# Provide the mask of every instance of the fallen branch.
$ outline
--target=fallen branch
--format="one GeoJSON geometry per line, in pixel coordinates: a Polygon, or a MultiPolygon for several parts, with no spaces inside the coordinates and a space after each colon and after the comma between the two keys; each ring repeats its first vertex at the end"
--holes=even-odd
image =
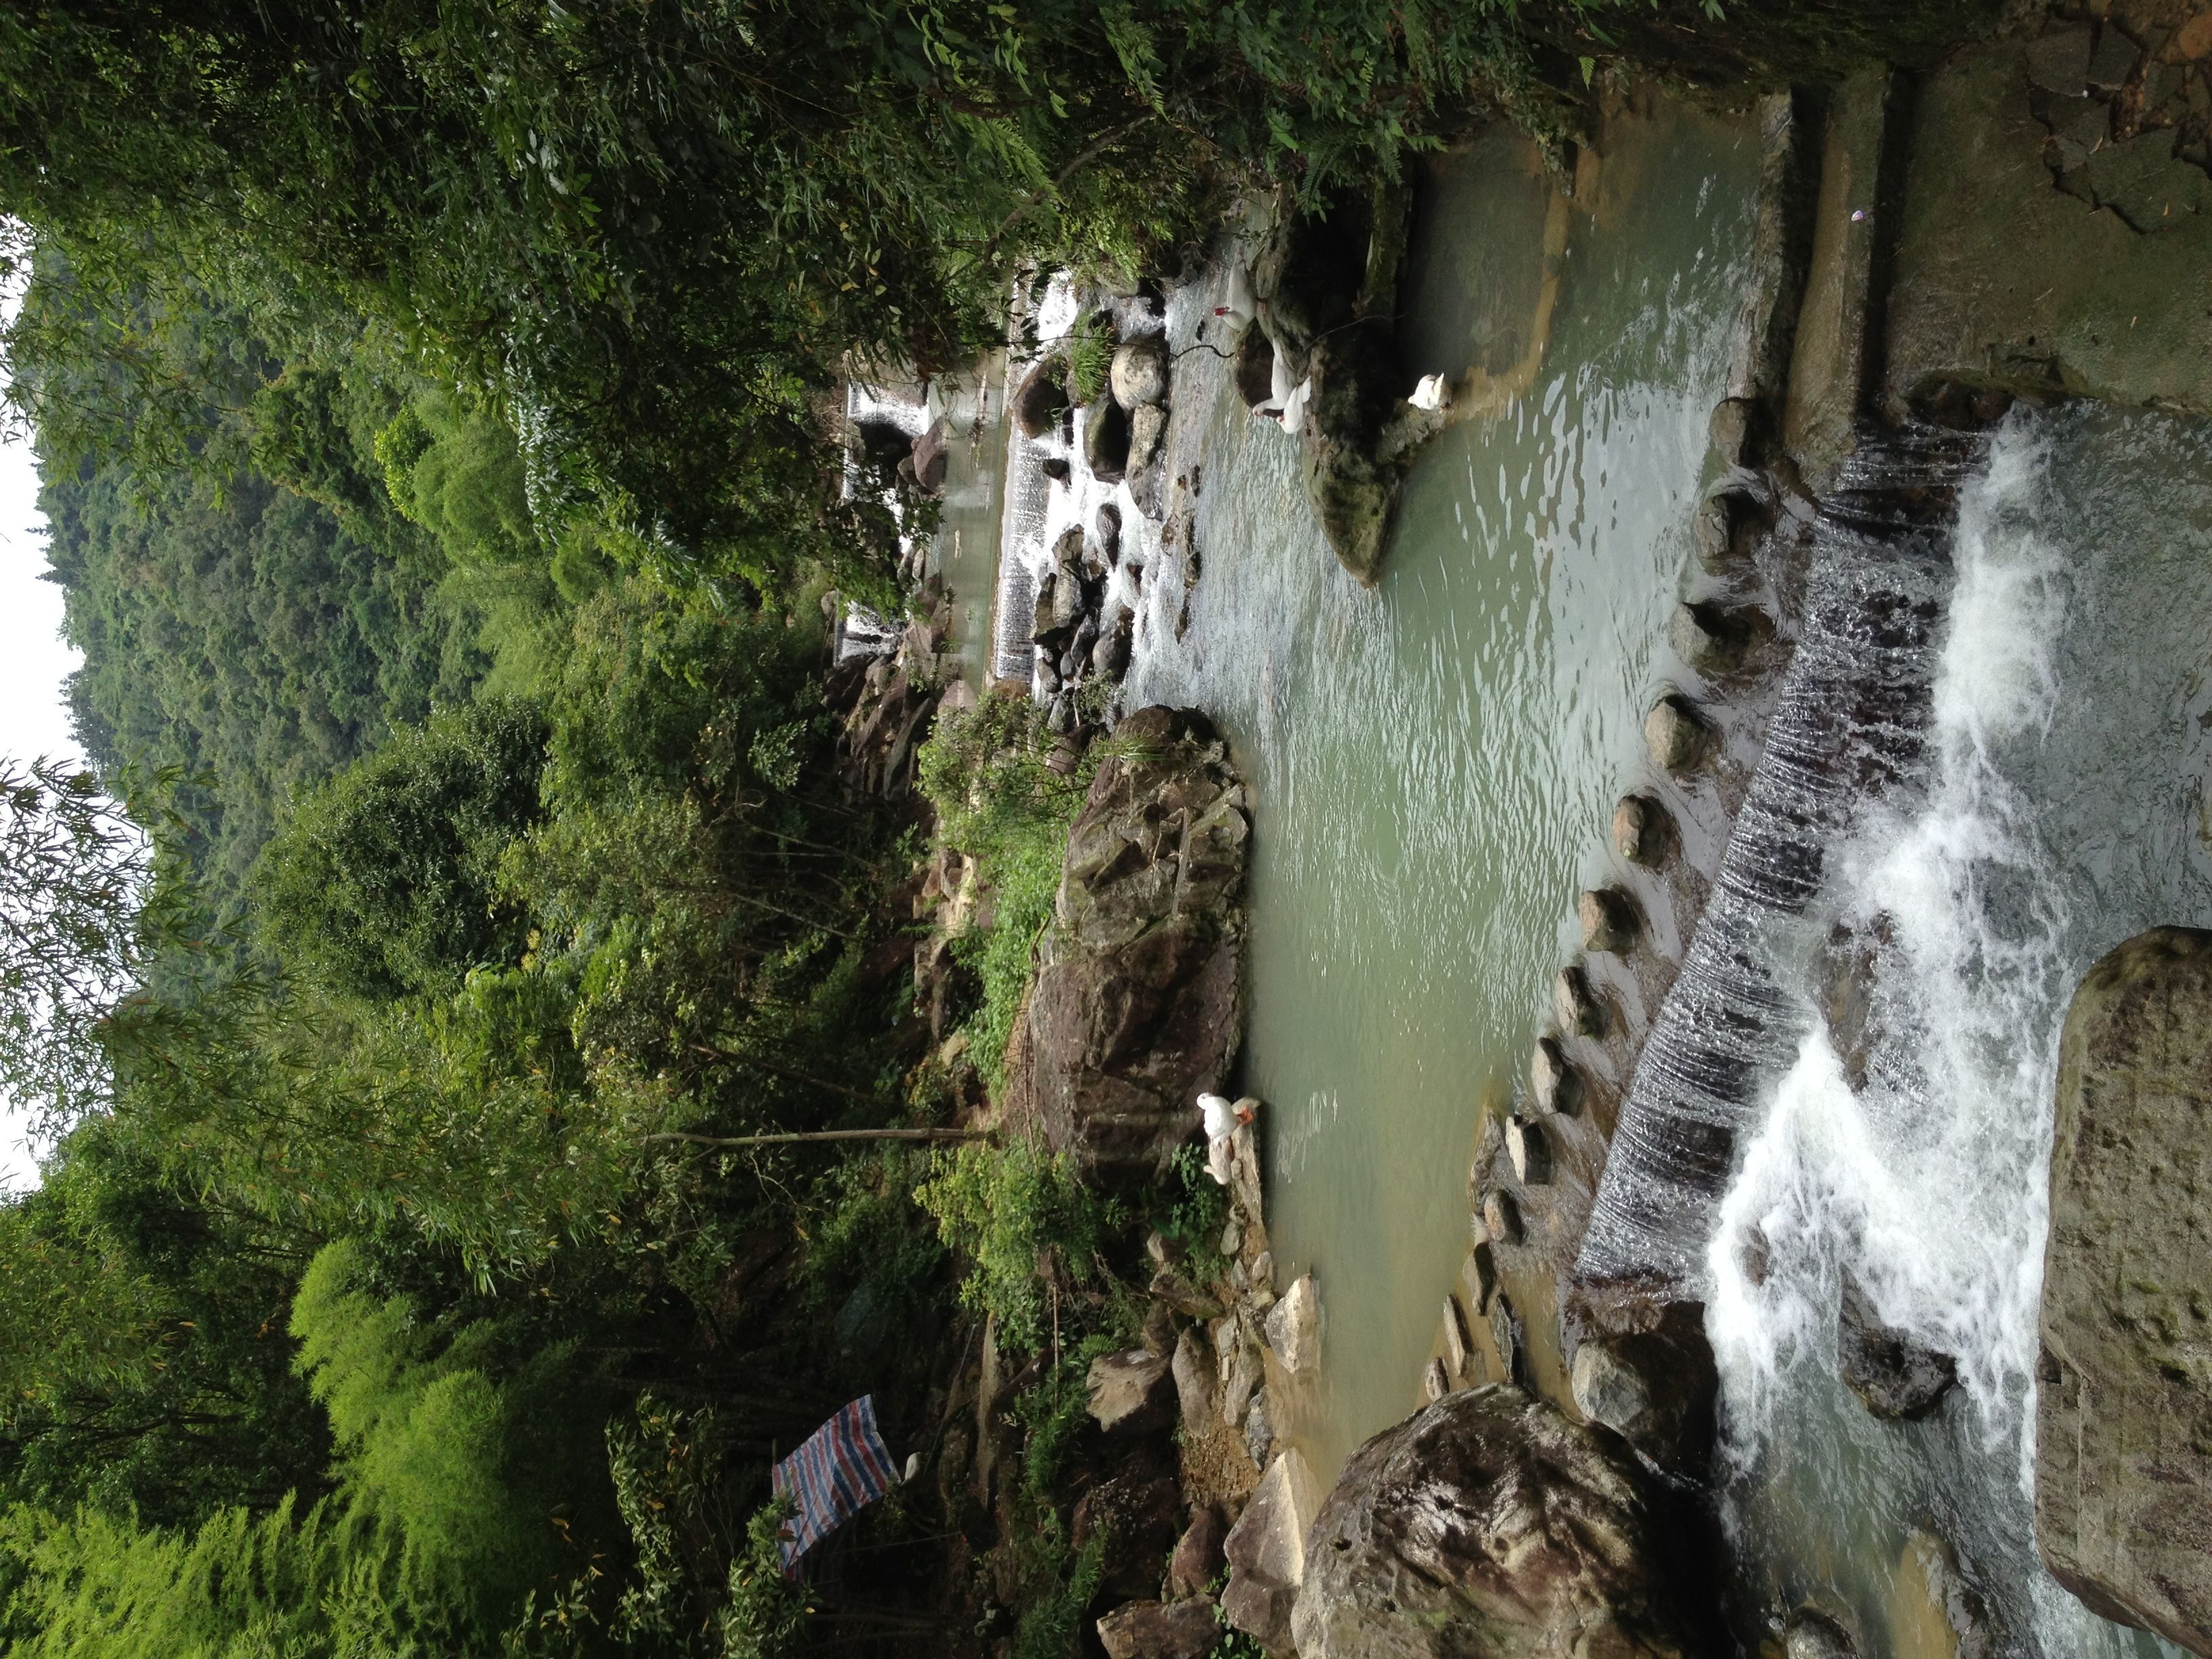
{"type": "Polygon", "coordinates": [[[678,1141],[721,1148],[735,1148],[834,1142],[864,1141],[931,1142],[987,1139],[994,1133],[986,1128],[929,1127],[898,1127],[767,1133],[737,1137],[723,1137],[680,1132],[657,1133],[642,1137],[646,1141],[678,1141]]]}

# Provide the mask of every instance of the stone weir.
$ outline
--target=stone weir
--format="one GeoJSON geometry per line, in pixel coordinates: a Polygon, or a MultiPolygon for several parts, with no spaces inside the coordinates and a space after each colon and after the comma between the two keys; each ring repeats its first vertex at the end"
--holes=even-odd
{"type": "Polygon", "coordinates": [[[1917,423],[1863,441],[1818,511],[1813,535],[1812,572],[1801,632],[1765,747],[1708,903],[1672,989],[1647,1038],[1614,1133],[1576,1269],[1585,1287],[1634,1284],[1674,1299],[1700,1299],[1712,1210],[1734,1168],[1736,1138],[1759,1106],[1758,1087],[1796,1052],[1808,1012],[1773,976],[1777,934],[1807,909],[1820,885],[1828,851],[1856,815],[1921,775],[1933,672],[1952,582],[1951,523],[1957,492],[1986,449],[1978,435],[1917,423]]]}

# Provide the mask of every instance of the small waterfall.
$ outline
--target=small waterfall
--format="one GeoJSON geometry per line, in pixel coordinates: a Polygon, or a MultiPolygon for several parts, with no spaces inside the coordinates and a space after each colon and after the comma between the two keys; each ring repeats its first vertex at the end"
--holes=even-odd
{"type": "Polygon", "coordinates": [[[1960,487],[1984,460],[1986,441],[1947,429],[1915,425],[1866,436],[1818,514],[1803,629],[1758,769],[1680,975],[1649,1036],[1615,1132],[1576,1273],[1584,1284],[1640,1284],[1665,1293],[1700,1296],[1716,1206],[1735,1164],[1737,1136],[1757,1123],[1767,1087],[1794,1060],[1808,1018],[1806,999],[1778,968],[1801,945],[1792,930],[1820,888],[1830,854],[1856,815],[1924,772],[1934,668],[1952,579],[1952,520],[1960,487]]]}

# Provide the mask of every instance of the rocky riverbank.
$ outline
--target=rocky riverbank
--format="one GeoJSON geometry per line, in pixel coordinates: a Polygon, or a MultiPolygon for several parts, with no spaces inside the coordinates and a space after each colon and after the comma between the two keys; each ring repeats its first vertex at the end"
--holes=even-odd
{"type": "MultiPolygon", "coordinates": [[[[1863,442],[1907,416],[1952,430],[1985,429],[2018,397],[2085,392],[2122,403],[2196,408],[2188,384],[2211,354],[2167,305],[2155,362],[2110,337],[2123,296],[2055,319],[2057,348],[2034,359],[2048,296],[1960,276],[1946,239],[2001,235],[1957,210],[1960,143],[1981,144],[2034,238],[2053,224],[2125,267],[2111,293],[2132,294],[2197,234],[2191,101],[2212,50],[2184,16],[2039,17],[1911,81],[1874,68],[1832,89],[1770,98],[1754,285],[1728,396],[1711,413],[1709,477],[1665,680],[1651,687],[1644,769],[1622,781],[1602,878],[1579,894],[1548,1020],[1533,1034],[1525,1085],[1486,1124],[1468,1183],[1473,1246],[1442,1295],[1434,1346],[1408,1395],[1428,1403],[1358,1452],[1331,1493],[1273,1425],[1306,1374],[1275,1340],[1273,1319],[1303,1291],[1275,1283],[1255,1148],[1240,1131],[1234,1201],[1213,1263],[1156,1237],[1146,1341],[1093,1367],[1099,1429],[1157,1462],[1179,1425],[1176,1572],[1107,1612],[1099,1636],[1116,1655],[1202,1651],[1214,1611],[1275,1651],[1428,1651],[1462,1638],[1531,1654],[1607,1641],[1622,1652],[1699,1651],[1726,1601],[1711,1542],[1718,1381],[1697,1286],[1583,1272],[1584,1237],[1644,1052],[1716,890],[1805,628],[1814,525],[1863,442]],[[1503,1513],[1505,1471],[1524,1482],[1511,1501],[1586,1519],[1630,1565],[1620,1583],[1589,1582],[1551,1532],[1495,1529],[1463,1560],[1423,1556],[1409,1541],[1447,1512],[1503,1513]],[[2142,191],[2168,187],[2181,216],[2147,229],[2142,191]],[[1484,1566],[1504,1556],[1534,1561],[1542,1591],[1484,1566]],[[1647,1548],[1664,1556],[1665,1595],[1641,1587],[1647,1548]],[[1389,1586],[1451,1584],[1434,1606],[1389,1586]]],[[[1156,919],[1164,849],[1199,824],[1197,883],[1212,895],[1237,878],[1205,860],[1249,828],[1223,750],[1182,716],[1147,712],[1119,735],[1205,752],[1172,806],[1134,762],[1086,809],[1068,865],[1107,878],[1073,896],[1028,1017],[1038,1123],[1105,1187],[1152,1179],[1195,1123],[1184,1100],[1235,1078],[1241,928],[1156,919]],[[1113,963],[1140,939],[1158,963],[1128,984],[1113,963]]],[[[1396,477],[1424,435],[1481,406],[1474,384],[1404,385],[1389,301],[1409,222],[1404,200],[1381,191],[1333,204],[1328,221],[1270,207],[1243,247],[1250,283],[1212,272],[1237,383],[1257,416],[1296,426],[1310,501],[1346,568],[1371,582],[1387,544],[1396,477]]],[[[1021,640],[1036,649],[1030,681],[1074,747],[1113,728],[1112,685],[1091,666],[1149,583],[1198,580],[1188,514],[1200,466],[1168,417],[1146,422],[1144,518],[1108,556],[1103,523],[1061,537],[1021,640]]],[[[2108,1502],[2124,1460],[2097,1440],[2138,1411],[2179,1422],[2170,1403],[2095,1407],[2046,1393],[2086,1461],[2044,1504],[2053,1569],[2095,1607],[2193,1639],[2186,1573],[2139,1566],[2187,1529],[2108,1502]]],[[[1056,489],[1128,477],[1117,432],[1167,403],[1175,363],[1132,319],[1162,309],[1145,295],[1115,304],[1110,408],[1046,410],[1036,423],[1056,489]]],[[[1959,1364],[1887,1322],[1867,1288],[1845,1279],[1833,1324],[1838,1374],[1883,1434],[1957,1410],[1959,1364]]],[[[1898,1651],[1981,1655],[2013,1640],[1932,1515],[1896,1562],[1898,1651]]],[[[1877,926],[1832,938],[1821,968],[1821,1012],[1856,1089],[1879,1039],[1869,1000],[1889,944],[1877,926]]],[[[1794,1659],[1875,1650],[1851,1610],[1820,1598],[1725,1612],[1739,1634],[1765,1626],[1794,1659]]],[[[2051,1346],[2045,1369],[2120,1401],[2152,1385],[2051,1346]]],[[[2087,1291],[2050,1328],[2074,1345],[2107,1308],[2087,1291]]],[[[1735,1153],[1715,1144],[1716,1184],[1735,1153]]]]}

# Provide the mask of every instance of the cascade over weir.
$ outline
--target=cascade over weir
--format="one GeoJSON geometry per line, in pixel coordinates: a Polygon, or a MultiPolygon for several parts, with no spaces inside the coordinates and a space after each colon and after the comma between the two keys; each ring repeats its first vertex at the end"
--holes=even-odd
{"type": "Polygon", "coordinates": [[[1697,1299],[1714,1210],[1735,1166],[1736,1139],[1760,1112],[1759,1088],[1796,1053],[1811,1011],[1776,975],[1778,934],[1804,913],[1820,887],[1827,852],[1856,813],[1914,777],[1923,762],[1932,674],[1952,574],[1949,536],[1958,489],[1986,453],[1981,436],[1917,422],[1866,433],[1816,516],[1803,626],[1761,758],[1681,970],[1649,1033],[1619,1119],[1576,1270],[1583,1285],[1640,1286],[1662,1295],[1697,1299]]]}

